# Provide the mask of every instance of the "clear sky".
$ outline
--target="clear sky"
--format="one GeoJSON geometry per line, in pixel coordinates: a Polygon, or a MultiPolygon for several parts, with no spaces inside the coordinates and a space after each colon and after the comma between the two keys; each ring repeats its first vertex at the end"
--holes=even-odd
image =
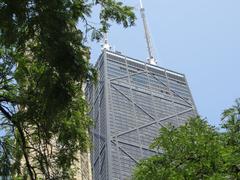
{"type": "MultiPolygon", "coordinates": [[[[220,125],[220,115],[224,109],[232,105],[235,99],[240,97],[240,9],[240,0],[143,0],[144,5],[156,55],[158,60],[158,65],[185,74],[192,92],[199,113],[202,117],[206,117],[211,124],[216,125],[220,125]]],[[[147,49],[144,36],[143,27],[139,11],[139,0],[123,0],[127,4],[136,7],[136,14],[138,18],[136,26],[129,29],[124,29],[120,26],[116,25],[112,26],[109,33],[109,42],[117,50],[128,56],[143,60],[147,59],[147,49]]],[[[90,43],[92,50],[92,63],[94,63],[100,53],[100,44],[96,43],[90,43]]]]}

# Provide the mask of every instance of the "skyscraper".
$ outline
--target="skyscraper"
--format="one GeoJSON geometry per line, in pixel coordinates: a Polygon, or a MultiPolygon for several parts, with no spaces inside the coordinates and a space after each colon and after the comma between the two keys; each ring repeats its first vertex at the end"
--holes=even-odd
{"type": "Polygon", "coordinates": [[[186,122],[188,118],[197,114],[193,99],[188,85],[184,75],[161,67],[140,61],[123,55],[119,53],[109,51],[105,49],[102,53],[97,61],[95,66],[99,73],[99,79],[98,84],[88,83],[86,89],[86,97],[90,105],[90,114],[94,121],[94,127],[91,131],[92,136],[93,146],[91,158],[93,170],[93,180],[123,180],[131,177],[132,171],[134,167],[139,161],[139,160],[158,153],[154,150],[150,149],[149,146],[153,140],[158,134],[160,128],[171,124],[176,127],[186,122]]]}

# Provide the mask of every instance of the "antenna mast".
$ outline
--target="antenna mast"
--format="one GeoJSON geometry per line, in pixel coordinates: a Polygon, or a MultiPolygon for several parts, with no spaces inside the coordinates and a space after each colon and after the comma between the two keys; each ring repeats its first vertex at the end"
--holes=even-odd
{"type": "Polygon", "coordinates": [[[111,47],[108,42],[108,34],[106,33],[104,33],[104,37],[102,46],[102,50],[111,50],[111,47]]]}
{"type": "Polygon", "coordinates": [[[145,14],[145,10],[142,3],[142,0],[140,0],[140,11],[143,22],[145,34],[145,38],[146,38],[147,45],[149,56],[148,62],[151,64],[156,65],[157,63],[157,62],[153,55],[153,48],[151,40],[151,38],[148,28],[145,14]]]}

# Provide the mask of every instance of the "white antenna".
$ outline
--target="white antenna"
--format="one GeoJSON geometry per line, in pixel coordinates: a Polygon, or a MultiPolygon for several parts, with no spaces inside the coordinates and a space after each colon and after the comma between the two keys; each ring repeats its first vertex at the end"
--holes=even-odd
{"type": "Polygon", "coordinates": [[[111,50],[111,47],[108,42],[108,34],[106,33],[104,33],[104,41],[102,45],[102,50],[111,50]]]}
{"type": "Polygon", "coordinates": [[[144,30],[145,32],[145,36],[147,44],[148,51],[149,55],[148,62],[151,64],[156,65],[157,63],[157,62],[153,55],[153,48],[151,40],[151,38],[148,28],[145,14],[145,10],[143,6],[142,0],[140,0],[140,10],[141,16],[143,20],[144,30]]]}

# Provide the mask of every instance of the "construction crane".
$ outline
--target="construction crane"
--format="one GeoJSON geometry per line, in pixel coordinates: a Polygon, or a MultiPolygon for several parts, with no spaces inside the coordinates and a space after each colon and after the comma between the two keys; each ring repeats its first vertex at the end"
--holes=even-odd
{"type": "Polygon", "coordinates": [[[145,10],[143,6],[142,0],[140,0],[140,11],[143,22],[145,34],[146,41],[147,43],[148,53],[149,55],[148,62],[153,65],[156,65],[157,63],[156,59],[154,58],[153,51],[153,47],[152,45],[150,33],[148,29],[146,18],[145,14],[145,10]]]}

